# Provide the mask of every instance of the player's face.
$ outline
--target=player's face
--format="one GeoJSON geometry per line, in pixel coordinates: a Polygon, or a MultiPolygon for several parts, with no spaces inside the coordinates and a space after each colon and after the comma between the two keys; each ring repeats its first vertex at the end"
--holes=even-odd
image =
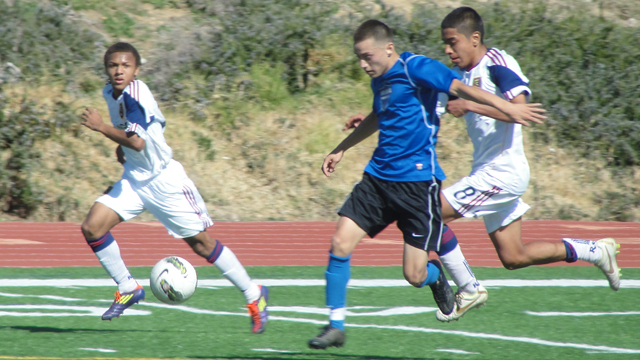
{"type": "Polygon", "coordinates": [[[467,69],[475,65],[474,60],[476,57],[475,55],[476,47],[473,42],[475,33],[470,37],[468,37],[460,33],[454,28],[447,28],[442,30],[442,39],[445,44],[445,52],[450,58],[453,64],[463,69],[467,69]]]}
{"type": "Polygon", "coordinates": [[[106,65],[106,71],[114,90],[114,96],[119,96],[126,87],[134,80],[140,69],[133,54],[129,52],[117,52],[110,55],[106,65]]]}
{"type": "Polygon", "coordinates": [[[360,66],[372,79],[380,76],[387,72],[393,65],[394,59],[392,55],[394,51],[393,43],[385,43],[376,42],[374,38],[370,38],[354,44],[354,52],[358,58],[360,63],[360,66]]]}

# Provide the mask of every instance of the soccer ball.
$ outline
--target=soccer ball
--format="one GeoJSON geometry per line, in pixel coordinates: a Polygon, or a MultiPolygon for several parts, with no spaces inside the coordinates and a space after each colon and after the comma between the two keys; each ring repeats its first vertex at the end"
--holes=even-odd
{"type": "Polygon", "coordinates": [[[197,284],[197,274],[195,268],[185,259],[175,256],[171,256],[161,260],[153,267],[150,277],[150,286],[153,293],[158,300],[168,304],[179,304],[184,302],[190,298],[195,292],[197,284]]]}

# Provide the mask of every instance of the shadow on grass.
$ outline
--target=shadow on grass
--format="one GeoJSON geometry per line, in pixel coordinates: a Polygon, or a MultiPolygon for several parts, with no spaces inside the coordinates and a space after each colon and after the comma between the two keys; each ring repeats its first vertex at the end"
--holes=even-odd
{"type": "Polygon", "coordinates": [[[136,332],[156,332],[158,331],[144,330],[136,330],[124,329],[120,330],[104,329],[85,329],[81,328],[73,329],[48,327],[30,326],[2,326],[0,330],[19,330],[28,331],[32,333],[62,333],[85,332],[136,332]]]}
{"type": "MultiPolygon", "coordinates": [[[[316,353],[291,353],[285,354],[281,353],[277,354],[259,356],[241,357],[218,357],[212,358],[206,357],[189,357],[189,359],[214,360],[294,360],[298,359],[319,360],[325,360],[329,359],[340,360],[435,360],[435,358],[417,358],[385,356],[367,355],[334,354],[325,352],[320,352],[316,353]]],[[[438,359],[442,360],[444,359],[440,358],[438,359]]]]}

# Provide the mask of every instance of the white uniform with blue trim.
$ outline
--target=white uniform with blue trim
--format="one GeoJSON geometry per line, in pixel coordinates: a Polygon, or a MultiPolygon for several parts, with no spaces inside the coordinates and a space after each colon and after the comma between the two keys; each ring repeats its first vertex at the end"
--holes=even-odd
{"type": "MultiPolygon", "coordinates": [[[[528,186],[530,173],[528,163],[524,153],[521,124],[508,123],[475,113],[469,112],[465,115],[468,134],[474,146],[473,163],[471,174],[442,191],[453,208],[465,217],[476,217],[483,216],[488,234],[507,225],[523,215],[530,207],[520,199],[528,186]]],[[[453,70],[461,76],[462,80],[467,86],[475,86],[509,101],[521,94],[525,94],[528,102],[531,95],[528,79],[524,76],[516,60],[505,52],[495,49],[488,49],[487,53],[476,66],[465,71],[455,66],[453,70]]],[[[441,102],[444,95],[440,95],[441,102]]]]}
{"type": "Polygon", "coordinates": [[[116,183],[96,201],[104,204],[113,210],[126,221],[148,210],[164,225],[173,237],[182,238],[194,236],[213,224],[202,198],[194,184],[188,177],[181,164],[172,159],[172,150],[166,142],[164,135],[166,121],[148,87],[141,80],[135,80],[128,85],[117,99],[113,99],[113,87],[108,83],[103,90],[103,95],[107,103],[112,124],[116,128],[124,130],[128,133],[135,133],[146,142],[144,148],[141,152],[122,146],[126,160],[121,180],[116,183]]]}

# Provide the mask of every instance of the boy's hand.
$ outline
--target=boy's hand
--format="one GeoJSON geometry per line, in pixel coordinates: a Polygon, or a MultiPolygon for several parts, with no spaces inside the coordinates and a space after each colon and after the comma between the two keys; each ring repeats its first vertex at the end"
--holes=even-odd
{"type": "Polygon", "coordinates": [[[125,155],[121,145],[120,145],[116,148],[116,152],[117,160],[120,164],[124,164],[126,161],[125,155]]]}
{"type": "Polygon", "coordinates": [[[359,113],[350,117],[345,124],[345,125],[342,130],[342,131],[346,131],[346,130],[358,127],[361,122],[366,118],[363,114],[359,113]]]}
{"type": "Polygon", "coordinates": [[[344,154],[344,151],[336,151],[338,152],[333,152],[326,156],[326,158],[325,158],[322,166],[322,170],[325,175],[325,176],[330,177],[332,172],[334,172],[337,164],[339,163],[344,154]]]}
{"type": "Polygon", "coordinates": [[[543,114],[547,111],[542,108],[540,103],[526,104],[516,104],[512,103],[511,109],[506,113],[514,122],[528,127],[528,121],[539,124],[543,124],[543,120],[547,118],[543,114]]]}
{"type": "Polygon", "coordinates": [[[105,125],[102,120],[100,115],[95,108],[93,109],[88,107],[83,111],[82,117],[84,121],[80,123],[85,126],[94,131],[100,131],[101,127],[105,125]]]}
{"type": "Polygon", "coordinates": [[[460,118],[458,117],[463,117],[468,111],[467,106],[466,108],[467,102],[466,104],[467,100],[461,99],[457,99],[448,101],[446,107],[446,111],[451,114],[455,117],[460,118]]]}

